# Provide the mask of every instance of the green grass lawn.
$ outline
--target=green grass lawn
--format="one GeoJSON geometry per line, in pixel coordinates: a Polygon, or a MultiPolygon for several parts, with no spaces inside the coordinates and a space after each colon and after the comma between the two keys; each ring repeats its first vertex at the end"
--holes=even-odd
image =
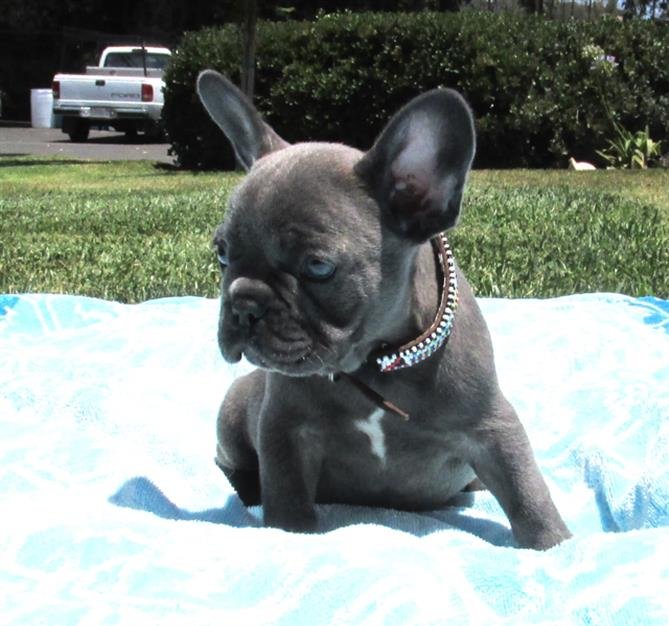
{"type": "MultiPolygon", "coordinates": [[[[212,232],[223,215],[227,195],[240,179],[236,174],[182,172],[144,162],[79,162],[23,157],[0,157],[0,293],[47,292],[79,294],[129,302],[174,295],[217,295],[218,273],[210,242],[212,232]]],[[[577,172],[512,170],[472,172],[461,224],[451,236],[456,256],[479,296],[542,297],[593,291],[612,291],[669,298],[669,174],[666,170],[577,172]]]]}

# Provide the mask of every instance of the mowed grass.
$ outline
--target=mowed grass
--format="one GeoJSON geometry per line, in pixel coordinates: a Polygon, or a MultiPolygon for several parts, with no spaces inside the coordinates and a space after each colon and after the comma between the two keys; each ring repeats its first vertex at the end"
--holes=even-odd
{"type": "Polygon", "coordinates": [[[465,201],[465,213],[459,228],[451,235],[459,262],[479,295],[522,297],[542,297],[600,291],[624,293],[637,296],[652,295],[669,298],[669,174],[666,170],[574,172],[566,171],[516,171],[474,172],[465,201]]]}
{"type": "Polygon", "coordinates": [[[142,162],[79,163],[14,159],[9,167],[0,160],[0,292],[45,292],[79,294],[127,302],[134,302],[171,295],[215,295],[217,288],[217,267],[209,245],[217,221],[222,217],[227,196],[239,178],[233,175],[183,173],[142,162]]]}
{"type": "MultiPolygon", "coordinates": [[[[217,296],[218,271],[210,236],[222,218],[228,195],[241,178],[235,173],[186,173],[144,162],[77,162],[46,159],[0,157],[0,293],[48,292],[78,294],[134,303],[156,297],[190,295],[217,296]]],[[[669,298],[669,173],[665,170],[635,172],[510,171],[473,171],[465,200],[462,221],[451,237],[456,256],[479,296],[544,297],[601,290],[669,298]]]]}

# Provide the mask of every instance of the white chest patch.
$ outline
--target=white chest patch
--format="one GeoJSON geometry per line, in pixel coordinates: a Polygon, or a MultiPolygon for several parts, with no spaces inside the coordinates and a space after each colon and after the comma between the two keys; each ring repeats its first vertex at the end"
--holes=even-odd
{"type": "Polygon", "coordinates": [[[377,408],[369,415],[367,419],[355,420],[355,427],[366,435],[370,441],[371,451],[385,466],[386,458],[386,451],[385,436],[381,425],[381,421],[385,414],[383,409],[377,408]]]}

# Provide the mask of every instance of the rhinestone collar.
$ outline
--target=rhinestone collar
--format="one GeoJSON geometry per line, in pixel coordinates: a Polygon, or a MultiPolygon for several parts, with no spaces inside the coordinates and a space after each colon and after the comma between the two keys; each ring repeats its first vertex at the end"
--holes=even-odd
{"type": "Polygon", "coordinates": [[[433,324],[422,334],[417,338],[392,352],[388,352],[376,356],[375,361],[382,373],[387,373],[413,366],[426,360],[447,342],[452,330],[454,317],[458,302],[457,281],[454,258],[445,234],[441,233],[433,238],[432,241],[442,274],[442,284],[440,304],[433,324]]]}

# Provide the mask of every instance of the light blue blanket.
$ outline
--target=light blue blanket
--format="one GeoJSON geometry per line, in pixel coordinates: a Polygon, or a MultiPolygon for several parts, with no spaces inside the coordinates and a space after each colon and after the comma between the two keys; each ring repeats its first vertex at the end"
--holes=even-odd
{"type": "Polygon", "coordinates": [[[259,508],[246,511],[213,461],[216,411],[229,383],[249,366],[227,367],[218,353],[215,338],[217,302],[198,298],[167,299],[131,306],[78,297],[33,295],[0,297],[0,622],[9,624],[232,625],[486,625],[566,624],[667,626],[669,618],[669,302],[601,294],[546,300],[481,300],[492,332],[501,384],[523,420],[556,502],[575,538],[544,554],[513,548],[506,518],[488,492],[477,493],[471,506],[418,514],[346,506],[319,506],[322,533],[308,536],[261,528],[259,508]]]}

